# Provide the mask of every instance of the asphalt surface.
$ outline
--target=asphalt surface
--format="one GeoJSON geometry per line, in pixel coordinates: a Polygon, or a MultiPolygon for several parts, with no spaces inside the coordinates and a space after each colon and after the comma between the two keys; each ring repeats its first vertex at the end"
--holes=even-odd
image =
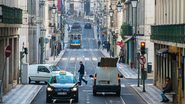
{"type": "MultiPolygon", "coordinates": [[[[134,84],[137,84],[137,80],[127,79],[122,79],[121,83],[122,83],[121,95],[120,97],[112,95],[113,94],[104,94],[102,93],[98,96],[93,96],[92,91],[92,79],[91,79],[88,77],[89,75],[94,73],[96,67],[98,62],[103,55],[100,50],[97,49],[97,40],[95,40],[94,36],[93,29],[87,29],[83,30],[83,36],[82,38],[83,40],[81,49],[67,49],[61,59],[57,65],[62,69],[65,70],[72,72],[78,79],[78,70],[80,66],[79,63],[79,61],[83,61],[83,62],[85,66],[86,73],[85,75],[85,79],[88,80],[88,84],[86,86],[83,82],[82,85],[79,89],[79,100],[78,104],[146,104],[139,96],[130,86],[134,84]]],[[[33,104],[46,104],[46,85],[43,85],[43,87],[36,97],[32,103],[33,104]]],[[[55,102],[58,103],[64,103],[69,104],[69,102],[55,102]]]]}

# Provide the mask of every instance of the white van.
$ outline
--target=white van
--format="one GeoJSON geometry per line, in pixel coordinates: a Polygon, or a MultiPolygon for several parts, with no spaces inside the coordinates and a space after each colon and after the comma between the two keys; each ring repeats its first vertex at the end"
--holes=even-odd
{"type": "Polygon", "coordinates": [[[101,58],[101,60],[98,64],[98,66],[95,70],[95,74],[94,75],[90,75],[91,79],[92,77],[94,81],[93,86],[93,94],[94,96],[97,95],[97,92],[115,92],[117,96],[120,96],[121,88],[121,83],[120,78],[124,77],[119,73],[119,72],[116,66],[117,64],[117,62],[118,58],[101,58]]]}
{"type": "Polygon", "coordinates": [[[31,83],[31,81],[36,81],[34,82],[39,83],[41,81],[48,82],[48,81],[52,74],[52,71],[57,71],[58,70],[57,67],[51,64],[31,64],[33,65],[29,65],[28,72],[29,83],[31,83]]]}

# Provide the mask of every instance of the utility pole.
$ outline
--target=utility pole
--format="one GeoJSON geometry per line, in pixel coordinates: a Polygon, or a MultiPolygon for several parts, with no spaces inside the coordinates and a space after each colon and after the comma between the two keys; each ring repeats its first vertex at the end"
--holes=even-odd
{"type": "Polygon", "coordinates": [[[40,10],[39,4],[40,2],[38,1],[40,0],[36,1],[36,28],[37,26],[36,32],[36,36],[35,40],[36,46],[36,50],[35,48],[36,52],[35,56],[36,58],[36,63],[40,62],[38,61],[39,57],[38,59],[39,51],[38,52],[39,45],[38,47],[39,43],[40,31],[40,23],[39,25],[40,17],[39,13],[40,14],[39,12],[40,10]]]}

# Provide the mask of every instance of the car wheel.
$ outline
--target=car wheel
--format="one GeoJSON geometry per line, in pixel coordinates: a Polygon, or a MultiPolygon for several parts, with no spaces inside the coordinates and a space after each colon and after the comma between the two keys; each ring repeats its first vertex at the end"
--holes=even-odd
{"type": "Polygon", "coordinates": [[[116,94],[118,96],[120,96],[120,91],[117,91],[116,94]]]}
{"type": "Polygon", "coordinates": [[[35,81],[36,84],[39,84],[40,81],[35,81]]]}
{"type": "Polygon", "coordinates": [[[74,102],[76,102],[77,104],[78,100],[78,95],[74,100],[74,102]]]}
{"type": "Polygon", "coordinates": [[[46,82],[45,80],[45,84],[48,84],[47,80],[46,82]]]}
{"type": "Polygon", "coordinates": [[[46,100],[47,103],[52,103],[52,99],[49,97],[47,97],[46,100]]]}
{"type": "Polygon", "coordinates": [[[29,76],[29,84],[31,84],[31,78],[29,76]]]}

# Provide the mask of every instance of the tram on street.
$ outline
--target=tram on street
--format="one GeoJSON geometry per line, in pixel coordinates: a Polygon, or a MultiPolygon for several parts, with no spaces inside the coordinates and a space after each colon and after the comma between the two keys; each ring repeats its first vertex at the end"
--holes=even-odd
{"type": "Polygon", "coordinates": [[[70,48],[81,48],[81,36],[82,38],[81,34],[72,34],[68,37],[70,38],[70,48]]]}

